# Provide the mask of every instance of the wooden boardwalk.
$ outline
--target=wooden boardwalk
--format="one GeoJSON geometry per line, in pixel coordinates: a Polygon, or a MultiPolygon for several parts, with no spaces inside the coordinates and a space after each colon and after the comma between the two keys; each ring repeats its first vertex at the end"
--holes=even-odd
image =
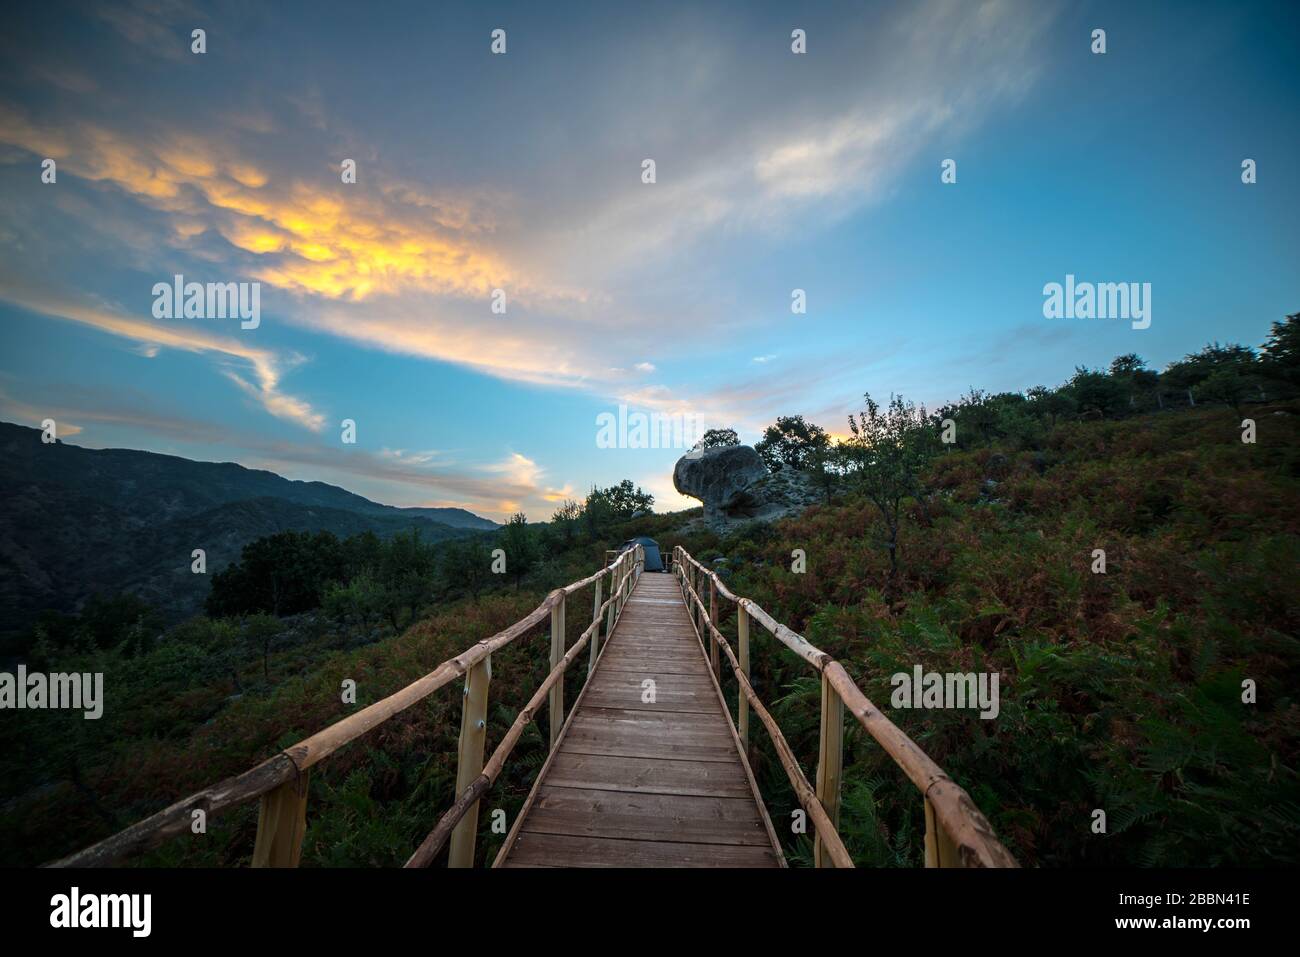
{"type": "Polygon", "coordinates": [[[542,770],[495,864],[506,867],[779,867],[785,864],[720,692],[692,625],[678,585],[671,574],[642,573],[551,755],[542,770]],[[653,700],[642,683],[653,680],[653,700]]]}

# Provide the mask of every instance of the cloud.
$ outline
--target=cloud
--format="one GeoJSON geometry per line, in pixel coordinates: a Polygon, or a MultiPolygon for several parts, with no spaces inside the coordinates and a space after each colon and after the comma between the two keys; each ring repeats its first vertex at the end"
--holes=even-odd
{"type": "MultiPolygon", "coordinates": [[[[662,53],[657,35],[635,42],[618,58],[592,65],[608,75],[590,101],[611,132],[590,142],[592,176],[573,176],[573,152],[552,156],[541,147],[536,170],[500,182],[436,186],[398,174],[378,153],[353,151],[366,117],[330,115],[330,99],[313,85],[286,91],[280,99],[231,108],[216,121],[225,128],[135,116],[129,127],[86,112],[86,102],[68,98],[64,110],[33,119],[15,106],[0,104],[0,141],[60,161],[60,173],[115,187],[172,223],[163,243],[234,273],[256,279],[288,295],[279,313],[300,326],[386,351],[457,363],[500,378],[614,395],[628,355],[652,345],[669,352],[707,341],[725,342],[731,323],[709,302],[683,304],[663,277],[689,273],[706,244],[751,232],[739,253],[787,232],[815,230],[881,196],[918,152],[941,133],[949,140],[1024,87],[1034,73],[1033,41],[1050,17],[1051,5],[931,2],[888,11],[867,25],[851,10],[835,14],[870,42],[855,70],[821,78],[816,88],[833,92],[810,101],[795,83],[778,101],[717,19],[700,13],[687,23],[700,64],[673,99],[628,106],[624,95],[662,53]],[[625,148],[614,142],[632,129],[642,129],[661,158],[660,182],[647,188],[620,170],[625,148]],[[358,157],[358,184],[340,183],[337,157],[358,157]],[[509,296],[506,316],[492,315],[487,299],[499,287],[509,296]],[[679,122],[685,105],[693,107],[693,123],[679,122]],[[745,92],[719,100],[723,86],[745,92]]],[[[103,16],[134,45],[187,49],[184,5],[141,2],[103,16]]],[[[718,285],[718,295],[743,301],[755,295],[734,280],[718,285]]],[[[644,360],[630,366],[645,376],[658,370],[644,360]]],[[[811,56],[802,69],[827,69],[811,56]]]]}
{"type": "Polygon", "coordinates": [[[155,355],[164,348],[214,356],[222,366],[221,371],[255,402],[272,415],[316,432],[324,428],[326,418],[307,401],[282,392],[280,382],[285,360],[271,350],[251,346],[235,338],[212,335],[180,320],[138,320],[100,306],[86,305],[63,296],[30,286],[25,280],[11,274],[3,276],[4,299],[24,309],[57,319],[79,323],[138,344],[140,348],[155,355]]]}
{"type": "MultiPolygon", "coordinates": [[[[190,65],[187,6],[159,1],[123,6],[100,16],[131,45],[115,44],[100,62],[70,71],[45,102],[15,91],[0,101],[0,163],[50,156],[60,160],[58,191],[16,190],[6,210],[23,213],[0,231],[12,272],[60,289],[60,296],[0,292],[19,305],[116,335],[158,362],[172,349],[208,355],[238,391],[274,417],[320,432],[327,418],[307,398],[284,391],[292,356],[186,326],[143,322],[89,301],[104,290],[85,286],[117,271],[208,273],[263,282],[263,305],[294,328],[390,353],[452,363],[501,379],[583,392],[648,410],[695,415],[706,424],[754,430],[808,402],[829,410],[862,391],[855,378],[875,360],[819,340],[807,345],[824,353],[771,366],[777,355],[746,356],[785,341],[750,342],[772,313],[763,275],[775,249],[810,241],[845,217],[864,214],[940,144],[947,147],[1025,91],[1039,69],[1036,43],[1058,8],[1053,3],[923,2],[867,11],[841,6],[810,33],[819,55],[755,58],[742,37],[773,30],[770,19],[739,31],[733,15],[682,9],[610,50],[588,57],[548,72],[528,94],[495,102],[491,123],[483,122],[472,90],[451,87],[471,104],[423,130],[400,101],[372,114],[356,104],[379,101],[383,76],[337,81],[305,52],[274,61],[257,44],[287,16],[272,7],[249,20],[232,11],[222,29],[249,42],[219,53],[246,67],[160,89],[149,50],[190,65]],[[75,235],[50,238],[43,225],[56,209],[77,225],[75,235]],[[648,154],[659,160],[659,183],[641,185],[638,164],[648,154]],[[87,256],[72,280],[62,263],[69,243],[87,256]],[[113,75],[112,91],[85,96],[86,77],[113,75]],[[338,164],[346,156],[358,160],[358,183],[342,184],[338,164]],[[507,292],[507,313],[490,312],[494,289],[507,292]],[[675,82],[646,87],[644,78],[672,71],[675,82]],[[708,361],[704,375],[677,359],[708,361]]],[[[463,479],[427,471],[441,461],[400,452],[353,458],[381,480],[460,501],[537,506],[571,489],[518,453],[463,479]]],[[[302,51],[330,38],[328,24],[293,22],[302,51]]],[[[437,75],[408,66],[402,82],[417,88],[437,75]]],[[[42,48],[27,54],[27,76],[49,58],[42,48]]]]}

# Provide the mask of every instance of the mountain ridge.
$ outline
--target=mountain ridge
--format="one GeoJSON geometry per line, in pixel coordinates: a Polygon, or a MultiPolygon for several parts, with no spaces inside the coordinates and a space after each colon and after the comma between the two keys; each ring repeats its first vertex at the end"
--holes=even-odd
{"type": "Polygon", "coordinates": [[[246,543],[280,531],[329,531],[342,537],[367,531],[386,536],[414,528],[432,542],[496,530],[496,523],[459,508],[402,508],[380,504],[328,483],[287,479],[273,472],[227,463],[200,462],[179,456],[128,449],[90,449],[62,442],[43,444],[39,430],[0,421],[0,598],[11,613],[0,632],[22,630],[47,608],[71,613],[95,593],[135,593],[156,606],[171,620],[199,611],[207,592],[208,576],[235,560],[246,543]],[[191,552],[198,547],[206,553],[207,575],[193,574],[191,552]]]}

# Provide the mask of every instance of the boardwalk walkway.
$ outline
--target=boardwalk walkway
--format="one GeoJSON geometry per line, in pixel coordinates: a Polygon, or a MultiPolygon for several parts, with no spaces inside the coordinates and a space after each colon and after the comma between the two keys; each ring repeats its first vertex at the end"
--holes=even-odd
{"type": "Polygon", "coordinates": [[[170,839],[195,839],[191,823],[200,811],[209,818],[256,799],[260,804],[253,867],[298,867],[307,829],[311,770],[330,756],[450,684],[462,689],[455,799],[406,862],[406,868],[427,868],[444,855],[449,868],[473,867],[482,799],[491,792],[521,736],[540,714],[549,713],[550,753],[493,864],[498,867],[784,867],[786,863],[744,755],[741,742],[760,725],[807,818],[816,867],[852,868],[855,864],[838,831],[845,721],[852,720],[889,756],[915,788],[924,811],[926,867],[1017,867],[969,795],[863,694],[844,667],[748,598],[735,594],[719,576],[679,545],[672,549],[671,574],[645,573],[645,548],[630,543],[594,574],[554,590],[526,616],[470,646],[411,683],[264,759],[251,769],[197,791],[89,847],[52,863],[61,867],[110,866],[170,839]],[[750,631],[759,628],[821,676],[821,717],[814,788],[775,720],[749,681],[750,631]],[[492,655],[550,622],[550,669],[485,761],[492,655]],[[571,710],[564,710],[564,676],[594,658],[594,665],[571,710]],[[738,688],[736,729],[713,673],[728,669],[738,688]],[[719,624],[733,610],[735,649],[719,624]],[[582,630],[566,628],[567,611],[576,611],[582,630]]]}
{"type": "Polygon", "coordinates": [[[496,866],[741,867],[783,867],[779,846],[740,750],[740,745],[673,576],[652,573],[641,575],[551,757],[542,770],[511,835],[496,860],[496,866]],[[653,697],[642,683],[653,680],[653,697]]]}

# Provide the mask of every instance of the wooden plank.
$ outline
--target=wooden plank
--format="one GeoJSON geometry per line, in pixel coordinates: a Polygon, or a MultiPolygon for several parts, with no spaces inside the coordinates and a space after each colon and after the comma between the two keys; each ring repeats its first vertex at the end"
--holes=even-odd
{"type": "Polygon", "coordinates": [[[582,714],[599,720],[603,723],[620,724],[624,722],[633,722],[647,729],[647,733],[654,733],[661,728],[669,732],[683,729],[712,730],[721,728],[714,715],[708,713],[686,712],[652,712],[615,708],[600,708],[593,706],[583,709],[582,714]]]}
{"type": "Polygon", "coordinates": [[[678,690],[659,688],[653,701],[641,701],[641,690],[639,685],[632,689],[617,687],[593,687],[588,702],[595,707],[667,712],[689,712],[705,714],[719,714],[719,707],[704,693],[697,690],[678,690]]]}
{"type": "Polygon", "coordinates": [[[550,786],[644,793],[678,794],[723,797],[752,797],[742,767],[735,761],[710,762],[579,754],[562,749],[556,756],[548,771],[545,783],[550,786]]]}
{"type": "Polygon", "coordinates": [[[611,647],[611,653],[606,665],[606,673],[615,672],[641,674],[651,676],[658,674],[675,675],[689,675],[704,676],[705,670],[697,663],[689,662],[674,658],[641,656],[625,650],[621,653],[616,653],[611,647]]]}
{"type": "Polygon", "coordinates": [[[641,866],[660,867],[715,866],[784,866],[783,859],[741,754],[739,740],[673,577],[649,574],[638,579],[564,728],[498,858],[495,866],[641,866]],[[655,680],[655,702],[642,702],[646,677],[655,680]]]}
{"type": "Polygon", "coordinates": [[[763,846],[770,847],[769,837],[752,802],[740,799],[677,795],[649,794],[567,788],[544,785],[524,826],[525,833],[539,833],[585,837],[604,837],[630,840],[763,846]]]}
{"type": "Polygon", "coordinates": [[[615,727],[578,714],[570,731],[565,750],[575,753],[687,760],[727,761],[734,758],[734,745],[729,736],[718,731],[714,721],[709,728],[691,728],[672,731],[643,724],[624,722],[615,727]]]}
{"type": "Polygon", "coordinates": [[[749,868],[778,866],[771,848],[748,845],[734,845],[628,840],[592,837],[577,837],[524,832],[518,836],[513,851],[503,866],[588,867],[637,867],[660,868],[688,867],[749,868]]]}

